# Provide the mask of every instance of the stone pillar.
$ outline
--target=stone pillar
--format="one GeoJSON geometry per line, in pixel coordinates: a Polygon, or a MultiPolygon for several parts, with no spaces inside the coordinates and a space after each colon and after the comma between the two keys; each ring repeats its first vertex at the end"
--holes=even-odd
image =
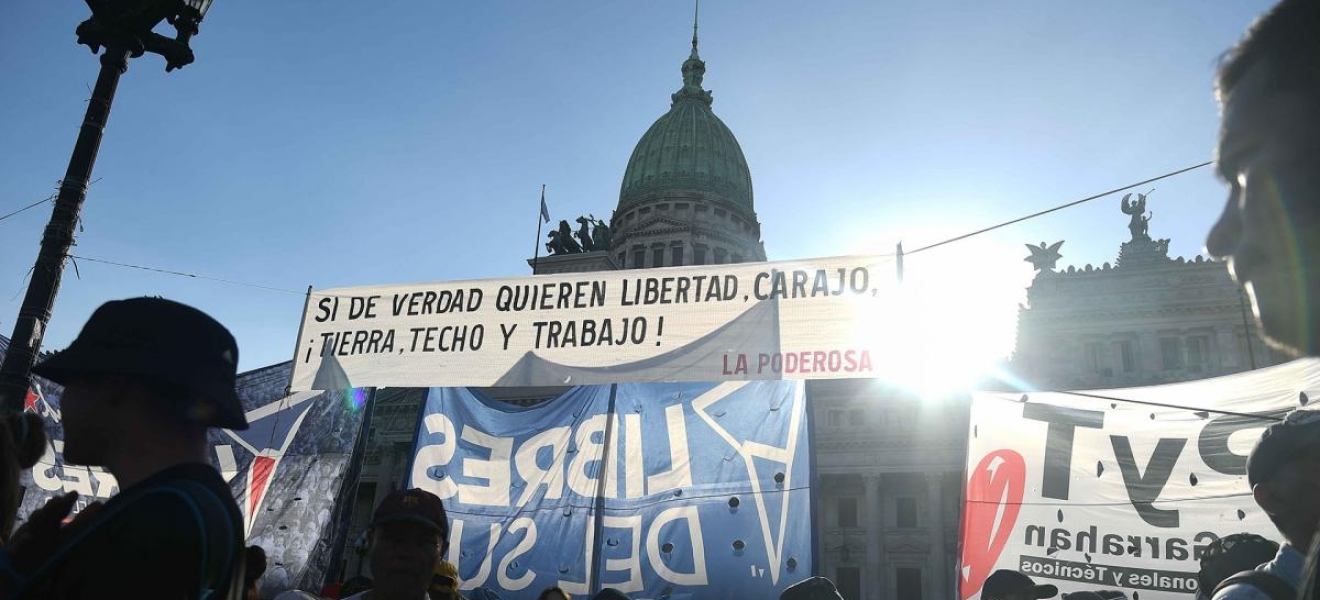
{"type": "Polygon", "coordinates": [[[952,596],[948,584],[952,574],[947,564],[943,517],[942,481],[943,472],[926,473],[928,504],[930,508],[930,559],[931,573],[928,597],[937,600],[952,596]]]}
{"type": "Polygon", "coordinates": [[[1138,333],[1141,373],[1145,377],[1161,374],[1163,370],[1162,354],[1158,334],[1147,331],[1138,333]]]}
{"type": "Polygon", "coordinates": [[[1218,347],[1222,367],[1225,371],[1232,372],[1246,369],[1249,365],[1246,357],[1240,355],[1236,330],[1233,325],[1216,325],[1215,330],[1215,342],[1218,347]]]}
{"type": "MultiPolygon", "coordinates": [[[[380,459],[376,471],[374,494],[371,508],[368,514],[373,515],[374,511],[393,488],[393,474],[395,461],[393,444],[385,442],[379,442],[380,459]]],[[[361,574],[369,577],[373,577],[367,557],[357,557],[353,560],[359,560],[358,569],[361,574]]],[[[349,549],[356,542],[356,538],[348,541],[349,549]]]]}
{"type": "Polygon", "coordinates": [[[865,502],[864,511],[866,538],[866,567],[863,578],[863,597],[869,600],[881,600],[887,596],[884,592],[883,561],[882,557],[884,528],[882,504],[881,475],[877,473],[862,475],[865,486],[865,502]]]}
{"type": "Polygon", "coordinates": [[[392,444],[382,443],[379,445],[380,451],[380,459],[376,471],[376,484],[372,506],[372,512],[392,489],[393,467],[394,461],[392,444]]]}

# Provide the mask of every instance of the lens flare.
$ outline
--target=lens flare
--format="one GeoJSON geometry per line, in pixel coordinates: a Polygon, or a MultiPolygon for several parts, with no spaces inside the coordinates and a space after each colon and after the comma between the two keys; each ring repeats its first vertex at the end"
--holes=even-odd
{"type": "MultiPolygon", "coordinates": [[[[1265,179],[1267,190],[1264,199],[1277,205],[1277,209],[1270,212],[1277,217],[1273,229],[1282,234],[1283,247],[1294,263],[1281,275],[1291,278],[1287,283],[1293,294],[1292,314],[1288,316],[1297,320],[1297,331],[1304,332],[1313,331],[1312,315],[1312,300],[1309,296],[1310,289],[1306,281],[1307,274],[1313,269],[1313,265],[1308,264],[1310,258],[1304,248],[1299,225],[1310,222],[1309,219],[1300,218],[1291,211],[1286,192],[1280,184],[1278,177],[1272,176],[1265,179]]],[[[1300,339],[1297,344],[1302,345],[1308,340],[1300,339]]],[[[1298,204],[1294,198],[1293,206],[1298,204]]],[[[1276,269],[1280,265],[1271,265],[1276,269]]]]}
{"type": "Polygon", "coordinates": [[[359,412],[364,408],[367,401],[367,394],[365,389],[361,388],[353,388],[348,390],[345,396],[346,403],[346,407],[353,412],[359,412]]]}

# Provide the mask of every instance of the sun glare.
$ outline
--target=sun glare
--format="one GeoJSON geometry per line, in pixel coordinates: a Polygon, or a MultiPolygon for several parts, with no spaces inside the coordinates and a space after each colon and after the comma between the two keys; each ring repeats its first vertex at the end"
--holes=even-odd
{"type": "Polygon", "coordinates": [[[905,281],[886,287],[889,297],[878,303],[869,303],[855,315],[857,341],[870,347],[879,374],[883,378],[931,398],[972,387],[996,369],[1013,351],[1018,303],[1025,301],[1024,287],[1030,283],[1030,272],[1014,249],[990,242],[967,243],[958,249],[938,249],[905,258],[905,281]]]}

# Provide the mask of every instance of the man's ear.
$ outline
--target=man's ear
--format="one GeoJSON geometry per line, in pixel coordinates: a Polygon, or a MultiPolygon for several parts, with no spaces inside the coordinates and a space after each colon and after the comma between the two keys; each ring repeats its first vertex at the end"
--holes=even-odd
{"type": "Polygon", "coordinates": [[[441,543],[440,552],[440,559],[444,561],[444,557],[448,554],[450,543],[447,538],[441,543]]]}
{"type": "Polygon", "coordinates": [[[1270,483],[1260,483],[1253,487],[1252,492],[1255,502],[1264,510],[1267,515],[1273,516],[1278,514],[1283,508],[1285,501],[1270,483]]]}

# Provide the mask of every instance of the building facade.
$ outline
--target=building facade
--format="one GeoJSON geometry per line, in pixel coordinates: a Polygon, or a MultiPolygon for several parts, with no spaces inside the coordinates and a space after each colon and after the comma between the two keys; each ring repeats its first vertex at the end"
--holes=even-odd
{"type": "Polygon", "coordinates": [[[1139,226],[1130,241],[1122,243],[1116,263],[1055,271],[1059,243],[1051,247],[1031,247],[1038,272],[1028,291],[1028,304],[1020,308],[1016,350],[1012,362],[1012,372],[1038,389],[1099,389],[1154,385],[1224,375],[1281,363],[1288,358],[1265,345],[1256,334],[1248,300],[1223,263],[1198,256],[1191,259],[1168,257],[1169,240],[1152,240],[1139,226]]]}
{"type": "Polygon", "coordinates": [[[807,383],[807,396],[812,405],[816,475],[815,516],[818,572],[834,581],[847,600],[953,600],[969,420],[968,399],[964,394],[938,399],[920,397],[874,380],[818,380],[807,383]]]}

